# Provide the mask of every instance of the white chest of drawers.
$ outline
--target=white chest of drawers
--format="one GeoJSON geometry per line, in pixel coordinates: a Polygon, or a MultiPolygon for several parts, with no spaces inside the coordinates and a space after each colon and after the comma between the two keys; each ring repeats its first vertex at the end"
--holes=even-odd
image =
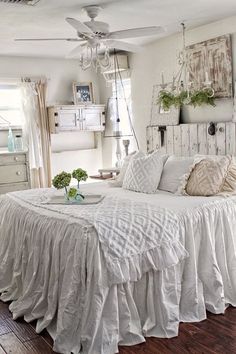
{"type": "Polygon", "coordinates": [[[28,156],[27,152],[16,152],[12,153],[5,150],[0,150],[0,194],[3,194],[9,192],[20,190],[29,189],[30,187],[29,169],[28,160],[28,156]]]}

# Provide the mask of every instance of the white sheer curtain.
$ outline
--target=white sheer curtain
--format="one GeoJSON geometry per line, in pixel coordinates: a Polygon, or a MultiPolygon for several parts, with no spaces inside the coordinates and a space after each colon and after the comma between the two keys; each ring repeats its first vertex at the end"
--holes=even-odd
{"type": "Polygon", "coordinates": [[[48,176],[49,171],[44,169],[44,160],[42,142],[42,134],[41,130],[42,126],[40,119],[41,119],[41,114],[39,104],[40,104],[38,95],[37,90],[38,86],[33,82],[23,82],[20,84],[22,99],[22,107],[24,119],[23,128],[23,134],[25,146],[27,147],[29,155],[29,159],[31,182],[31,187],[33,188],[48,187],[50,182],[48,176]]]}

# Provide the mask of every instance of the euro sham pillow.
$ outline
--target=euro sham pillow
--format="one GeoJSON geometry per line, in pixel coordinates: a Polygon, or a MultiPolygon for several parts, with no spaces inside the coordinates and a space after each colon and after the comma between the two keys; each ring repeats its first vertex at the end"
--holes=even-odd
{"type": "Polygon", "coordinates": [[[228,156],[196,156],[195,160],[189,175],[186,175],[185,180],[182,186],[182,194],[194,196],[211,196],[223,194],[230,194],[235,193],[236,189],[236,165],[235,160],[232,156],[226,155],[228,156]]]}
{"type": "Polygon", "coordinates": [[[121,186],[125,189],[130,190],[138,192],[151,194],[156,192],[160,179],[163,167],[163,156],[158,151],[146,156],[138,158],[134,158],[131,160],[126,172],[124,179],[123,186],[121,186]]]}
{"type": "Polygon", "coordinates": [[[169,156],[169,157],[164,165],[163,170],[158,188],[160,190],[167,191],[172,193],[176,193],[183,177],[188,172],[194,161],[194,157],[178,157],[173,155],[169,156]]]}

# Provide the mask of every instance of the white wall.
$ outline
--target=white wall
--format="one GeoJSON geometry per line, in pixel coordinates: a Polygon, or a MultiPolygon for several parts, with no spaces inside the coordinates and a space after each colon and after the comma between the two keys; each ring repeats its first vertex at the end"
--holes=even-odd
{"type": "MultiPolygon", "coordinates": [[[[8,57],[0,56],[0,79],[5,79],[27,77],[45,77],[48,79],[47,98],[47,105],[52,105],[58,103],[68,103],[73,101],[72,84],[73,81],[88,82],[92,82],[94,91],[95,102],[100,103],[98,79],[96,74],[93,70],[82,71],[79,66],[76,60],[53,59],[37,58],[15,57],[8,57]]],[[[53,173],[66,169],[71,170],[79,166],[86,169],[90,175],[97,172],[97,167],[102,168],[102,151],[101,146],[95,149],[94,133],[76,132],[74,133],[62,133],[52,136],[52,169],[53,173]],[[68,152],[63,154],[64,149],[68,152]],[[58,151],[62,152],[59,155],[58,151]]],[[[0,132],[0,146],[4,146],[7,142],[7,132],[0,132]]]]}
{"type": "MultiPolygon", "coordinates": [[[[134,124],[142,150],[146,150],[146,141],[145,130],[150,121],[150,117],[153,85],[160,83],[160,73],[164,71],[166,80],[171,81],[174,73],[177,69],[177,55],[182,46],[182,36],[179,34],[159,40],[146,46],[142,52],[130,56],[130,64],[132,72],[132,95],[134,119],[134,124]]],[[[187,31],[186,36],[186,44],[189,45],[196,43],[228,33],[232,34],[233,64],[235,70],[236,64],[236,17],[232,17],[224,20],[213,23],[194,29],[187,31]]],[[[217,108],[208,107],[204,109],[204,113],[202,116],[199,109],[195,109],[195,116],[185,117],[185,122],[190,122],[194,120],[205,121],[217,120],[220,121],[231,120],[232,116],[232,100],[221,100],[218,104],[217,108]],[[219,113],[216,118],[217,111],[219,113]]],[[[234,80],[236,74],[234,70],[234,80]]]]}

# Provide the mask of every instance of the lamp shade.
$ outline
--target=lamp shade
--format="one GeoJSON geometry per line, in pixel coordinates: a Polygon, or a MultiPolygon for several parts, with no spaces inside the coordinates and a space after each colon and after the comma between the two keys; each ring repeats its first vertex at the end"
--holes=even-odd
{"type": "Polygon", "coordinates": [[[118,137],[133,136],[132,130],[130,122],[129,113],[130,107],[127,107],[127,103],[125,99],[123,98],[110,97],[108,100],[107,105],[107,112],[106,127],[104,137],[118,137]]]}

